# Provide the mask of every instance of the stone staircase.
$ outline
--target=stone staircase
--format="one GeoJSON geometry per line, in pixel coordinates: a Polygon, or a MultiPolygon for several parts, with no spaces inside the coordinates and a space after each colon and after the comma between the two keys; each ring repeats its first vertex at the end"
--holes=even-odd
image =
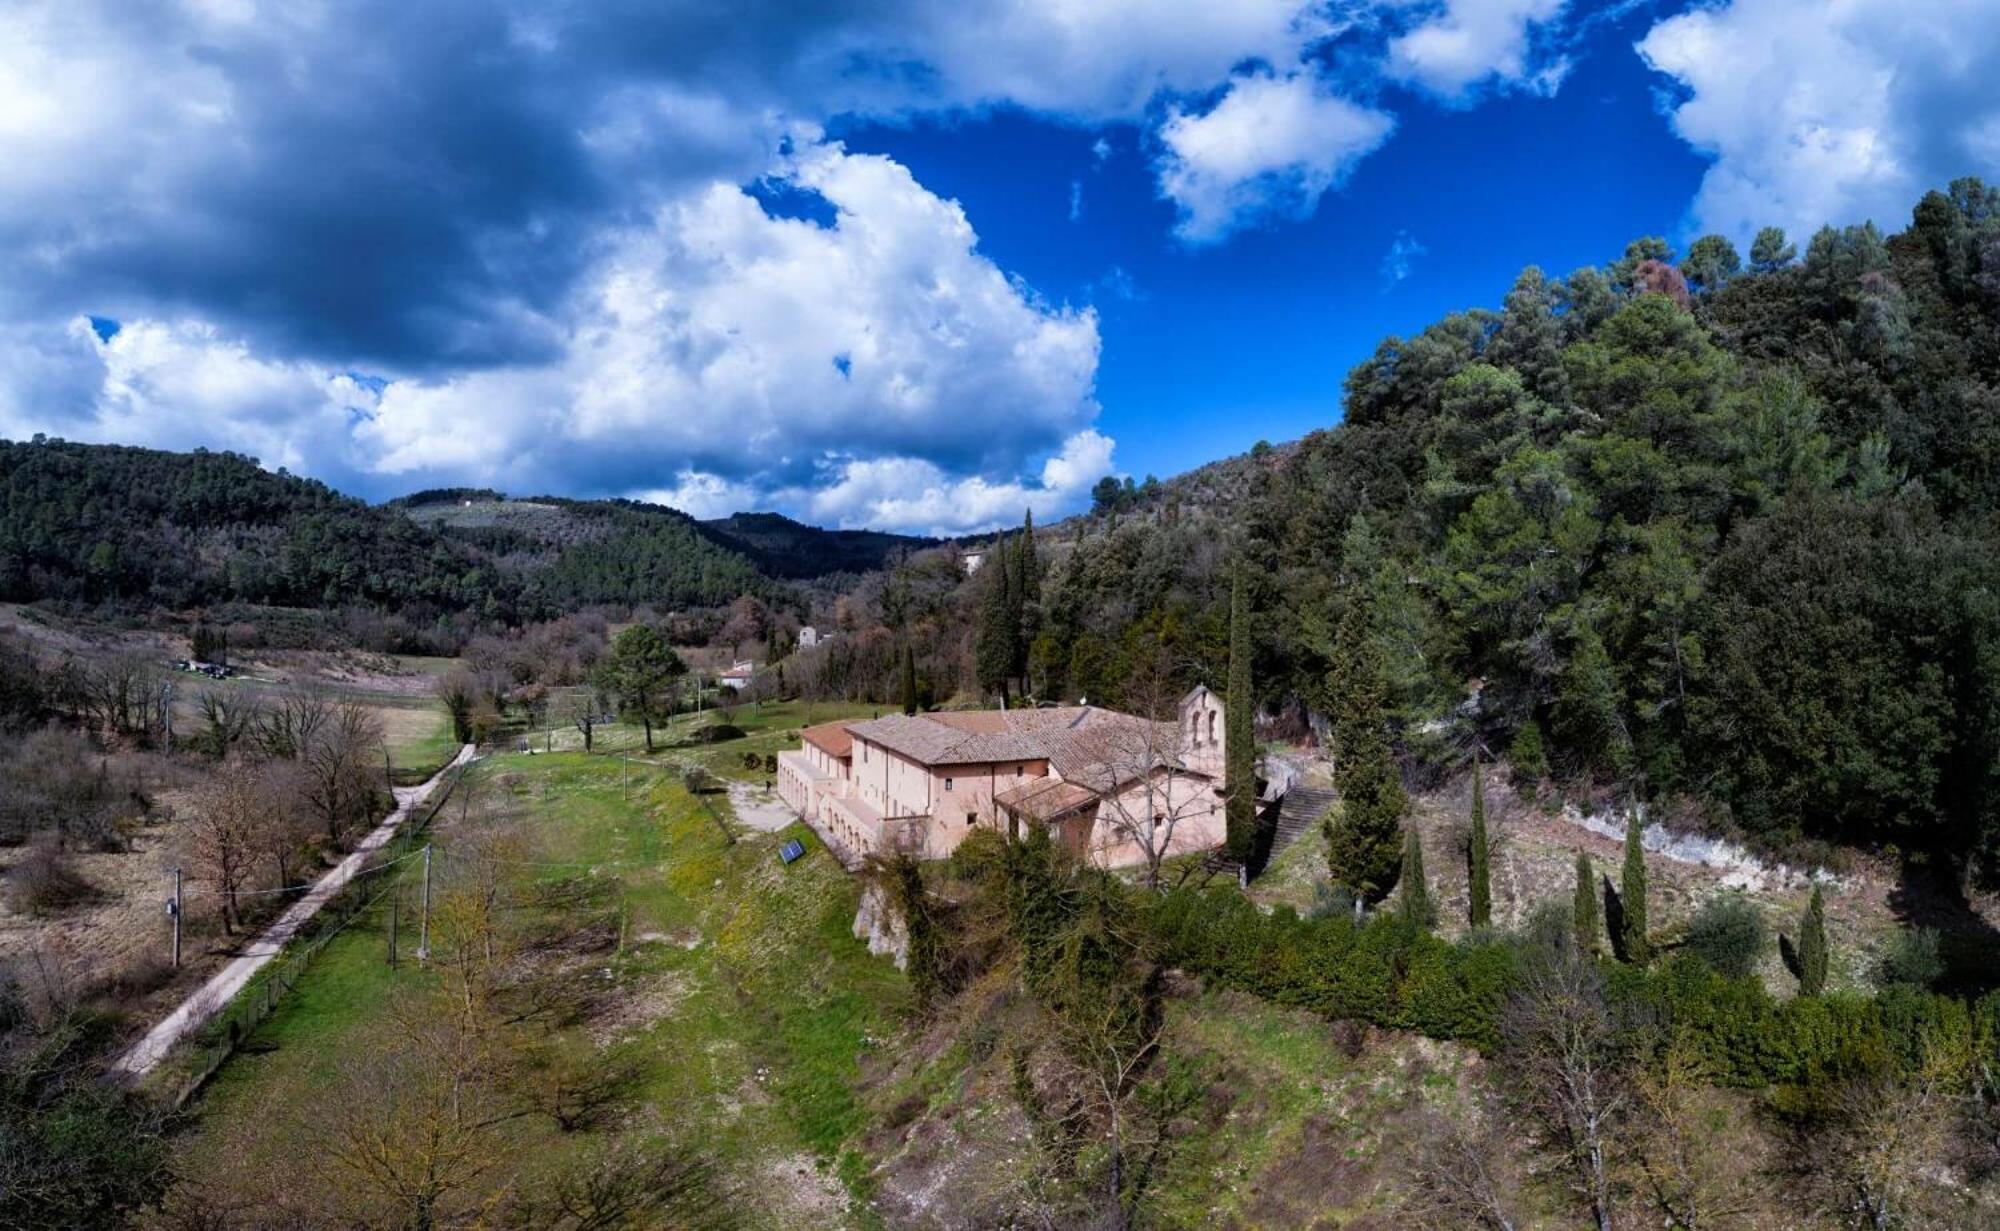
{"type": "Polygon", "coordinates": [[[1267,867],[1300,837],[1317,831],[1321,821],[1337,798],[1334,791],[1326,788],[1295,786],[1286,792],[1281,802],[1270,847],[1262,866],[1267,867]]]}

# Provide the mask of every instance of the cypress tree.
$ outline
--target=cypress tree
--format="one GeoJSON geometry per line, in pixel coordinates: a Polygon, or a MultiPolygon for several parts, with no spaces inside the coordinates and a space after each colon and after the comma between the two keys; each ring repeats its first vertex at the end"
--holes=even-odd
{"type": "Polygon", "coordinates": [[[917,684],[913,648],[906,642],[903,647],[901,662],[901,698],[903,713],[907,715],[914,715],[918,712],[917,684]]]}
{"type": "Polygon", "coordinates": [[[1641,826],[1637,810],[1630,812],[1625,840],[1621,878],[1621,900],[1622,914],[1621,941],[1627,961],[1637,964],[1647,963],[1651,956],[1649,936],[1647,905],[1647,875],[1641,839],[1641,826]]]}
{"type": "Polygon", "coordinates": [[[1335,658],[1330,677],[1337,759],[1335,781],[1341,804],[1339,821],[1328,825],[1330,871],[1335,881],[1349,888],[1365,903],[1380,902],[1394,887],[1400,861],[1400,836],[1408,800],[1389,744],[1384,713],[1384,686],[1372,639],[1370,612],[1365,593],[1357,589],[1348,598],[1336,637],[1335,658]]]}
{"type": "Polygon", "coordinates": [[[1599,911],[1594,872],[1588,852],[1579,851],[1575,865],[1576,877],[1573,904],[1573,921],[1578,953],[1587,956],[1595,954],[1600,930],[1599,911]]]}
{"type": "Polygon", "coordinates": [[[1490,853],[1483,800],[1483,777],[1481,765],[1475,754],[1473,770],[1473,791],[1469,839],[1469,923],[1474,930],[1491,927],[1490,853]]]}
{"type": "Polygon", "coordinates": [[[1251,653],[1245,581],[1239,569],[1232,588],[1229,660],[1225,720],[1226,845],[1230,858],[1246,863],[1254,854],[1256,819],[1254,707],[1251,674],[1251,653]]]}
{"type": "Polygon", "coordinates": [[[1800,992],[1804,995],[1818,995],[1824,990],[1828,971],[1828,950],[1825,929],[1823,895],[1820,887],[1816,884],[1800,923],[1798,949],[1800,992]]]}
{"type": "Polygon", "coordinates": [[[986,576],[975,637],[975,671],[978,683],[987,693],[999,693],[1003,707],[1007,702],[1009,681],[1013,676],[1014,645],[1019,625],[1012,600],[1013,587],[1004,538],[996,544],[990,565],[980,571],[986,576]]]}
{"type": "Polygon", "coordinates": [[[1022,600],[1030,605],[1040,600],[1040,581],[1031,508],[1025,512],[1019,553],[1022,600]]]}
{"type": "Polygon", "coordinates": [[[1434,918],[1423,861],[1422,848],[1417,829],[1412,825],[1405,825],[1404,830],[1404,845],[1400,881],[1401,891],[1399,915],[1404,923],[1414,929],[1427,928],[1434,918]]]}
{"type": "Polygon", "coordinates": [[[1014,645],[1015,674],[1021,682],[1021,691],[1024,697],[1029,693],[1029,650],[1039,629],[1040,601],[1040,578],[1031,508],[1025,512],[1017,553],[1016,612],[1017,626],[1014,645]]]}

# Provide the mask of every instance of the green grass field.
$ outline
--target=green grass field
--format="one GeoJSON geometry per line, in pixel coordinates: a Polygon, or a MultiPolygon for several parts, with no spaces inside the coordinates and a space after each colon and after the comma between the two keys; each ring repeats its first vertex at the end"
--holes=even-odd
{"type": "MultiPolygon", "coordinates": [[[[864,1051],[894,1028],[906,995],[904,980],[887,960],[871,957],[850,932],[858,891],[803,826],[726,845],[709,816],[669,772],[635,770],[626,800],[617,760],[561,754],[492,756],[473,771],[467,820],[449,805],[435,832],[442,890],[454,843],[466,843],[486,819],[506,815],[526,838],[525,864],[508,864],[509,888],[525,896],[536,884],[581,875],[613,879],[623,940],[605,975],[615,983],[604,1016],[562,1029],[559,1046],[632,1066],[639,1077],[637,1104],[629,1114],[600,1130],[564,1133],[536,1116],[503,1126],[510,1172],[525,1182],[626,1136],[692,1139],[716,1162],[731,1192],[747,1194],[743,1220],[761,1225],[841,1225],[852,1220],[839,1157],[863,1118],[855,1090],[864,1051]],[[808,856],[787,868],[775,858],[778,845],[793,837],[809,845],[808,856]]],[[[194,1183],[230,1185],[266,1169],[278,1172],[313,1149],[314,1110],[347,1057],[386,1043],[392,1018],[424,1004],[433,973],[407,958],[393,971],[386,964],[386,910],[377,908],[331,942],[290,997],[205,1091],[181,1162],[194,1183]]],[[[402,940],[413,949],[415,932],[405,914],[402,940]]]]}
{"type": "MultiPolygon", "coordinates": [[[[864,719],[890,712],[894,708],[870,704],[782,701],[678,715],[653,729],[654,757],[678,765],[699,764],[720,777],[760,783],[768,775],[761,769],[751,770],[744,764],[745,753],[762,757],[799,746],[799,732],[804,726],[840,719],[864,719]],[[698,732],[725,723],[744,731],[744,736],[713,743],[702,742],[698,732]]],[[[597,754],[616,753],[644,755],[644,732],[638,724],[620,722],[598,726],[593,735],[593,749],[597,754]]],[[[514,746],[550,747],[557,751],[581,751],[582,736],[574,727],[561,727],[513,736],[514,746]]]]}

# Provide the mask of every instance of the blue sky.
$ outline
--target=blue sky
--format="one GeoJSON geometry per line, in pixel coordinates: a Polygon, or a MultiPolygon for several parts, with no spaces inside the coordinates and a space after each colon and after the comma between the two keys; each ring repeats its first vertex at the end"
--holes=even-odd
{"type": "Polygon", "coordinates": [[[1957,175],[2000,176],[2000,1],[1624,0],[1102,0],[1088,7],[1042,0],[691,3],[359,0],[316,10],[258,0],[20,0],[0,20],[0,434],[235,449],[375,499],[442,483],[657,499],[702,515],[769,507],[818,523],[957,533],[1077,509],[1102,474],[1163,474],[1338,421],[1340,380],[1381,338],[1499,298],[1525,264],[1557,274],[1615,258],[1631,237],[1721,232],[1744,244],[1756,226],[1903,221],[1920,193],[1957,175]]]}
{"type": "Polygon", "coordinates": [[[1673,133],[1655,95],[1664,85],[1632,48],[1650,23],[1643,8],[1594,30],[1555,97],[1507,95],[1465,108],[1438,105],[1415,90],[1390,89],[1381,98],[1401,119],[1396,134],[1306,218],[1258,226],[1215,246],[1191,247],[1173,237],[1174,206],[1158,195],[1139,129],[1082,130],[1017,110],[901,125],[837,125],[834,130],[851,148],[895,157],[933,191],[960,200],[979,229],[982,251],[1050,297],[1096,306],[1105,349],[1097,371],[1102,428],[1117,440],[1121,471],[1169,475],[1266,440],[1287,440],[1338,421],[1341,380],[1387,334],[1414,332],[1453,310],[1497,305],[1517,273],[1531,263],[1557,275],[1615,259],[1629,240],[1649,233],[1691,239],[1690,206],[1709,163],[1673,133]],[[1385,276],[1384,262],[1399,238],[1419,244],[1399,282],[1385,276]],[[1072,185],[1080,185],[1081,210],[1071,219],[1072,185]],[[1113,152],[1100,160],[1091,149],[1101,139],[1113,152]]]}

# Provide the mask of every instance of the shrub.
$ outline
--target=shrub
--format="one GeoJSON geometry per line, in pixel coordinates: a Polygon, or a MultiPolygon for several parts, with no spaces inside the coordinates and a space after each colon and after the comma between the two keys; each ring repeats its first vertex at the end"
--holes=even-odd
{"type": "Polygon", "coordinates": [[[725,722],[718,722],[698,729],[692,734],[695,742],[711,744],[725,742],[746,737],[745,731],[736,725],[725,722]]]}
{"type": "Polygon", "coordinates": [[[1939,934],[1929,927],[1898,930],[1890,940],[1877,962],[1875,980],[1878,986],[1884,988],[1903,986],[1930,989],[1944,973],[1945,965],[1940,952],[1939,934]]]}
{"type": "Polygon", "coordinates": [[[1712,898],[1702,906],[1688,926],[1686,940],[1687,949],[1724,975],[1740,978],[1753,974],[1767,942],[1766,929],[1760,911],[1740,893],[1731,892],[1712,898]]]}
{"type": "Polygon", "coordinates": [[[92,900],[98,892],[74,867],[54,835],[45,835],[32,844],[24,856],[8,873],[6,888],[9,907],[18,913],[44,914],[62,910],[92,900]]]}

